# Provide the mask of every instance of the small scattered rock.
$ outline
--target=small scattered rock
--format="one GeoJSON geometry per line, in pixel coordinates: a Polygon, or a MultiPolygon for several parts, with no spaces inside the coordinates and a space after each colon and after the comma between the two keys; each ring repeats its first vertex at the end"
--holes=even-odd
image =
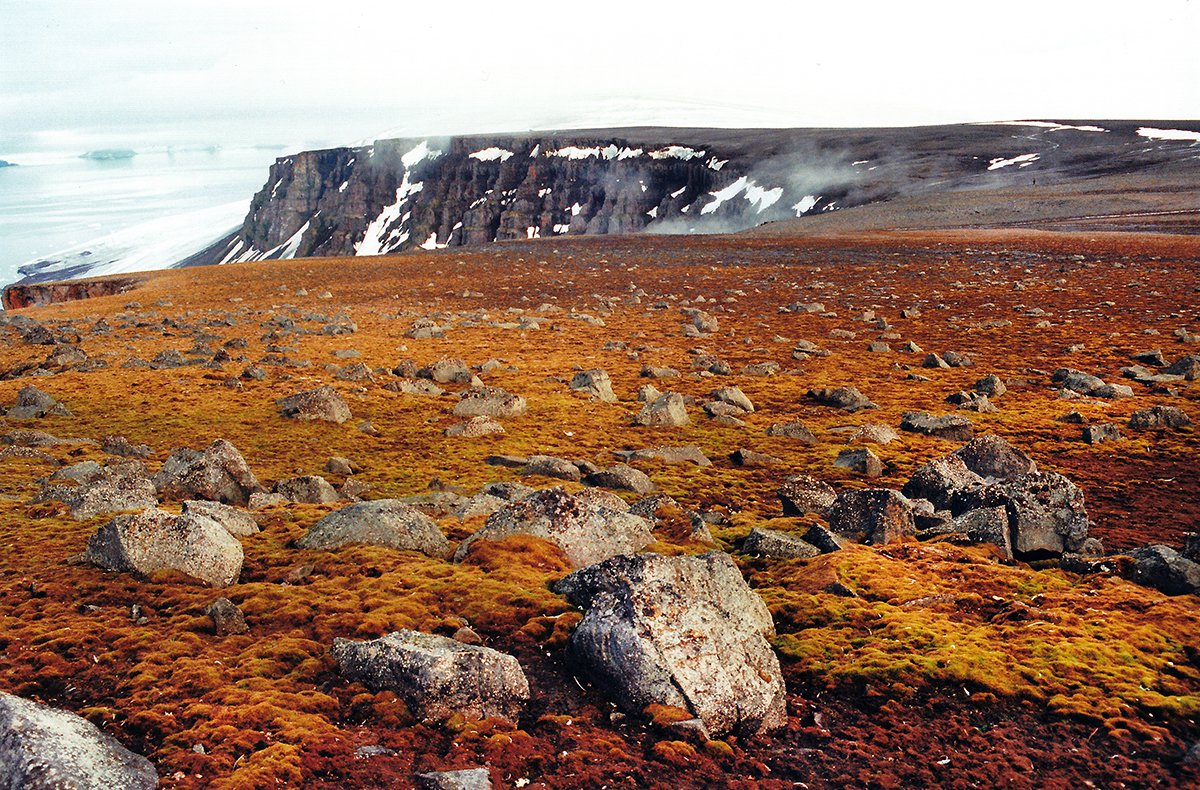
{"type": "Polygon", "coordinates": [[[806,541],[783,532],[755,527],[751,531],[742,545],[742,553],[780,559],[810,558],[821,555],[821,551],[806,541]]]}
{"type": "Polygon", "coordinates": [[[847,448],[840,451],[834,462],[834,466],[847,469],[851,471],[871,477],[878,477],[883,474],[884,468],[882,460],[872,451],[868,448],[847,448]]]}
{"type": "Polygon", "coordinates": [[[215,634],[219,636],[234,635],[248,632],[249,628],[241,609],[228,598],[221,597],[212,602],[204,611],[212,621],[215,634]]]}

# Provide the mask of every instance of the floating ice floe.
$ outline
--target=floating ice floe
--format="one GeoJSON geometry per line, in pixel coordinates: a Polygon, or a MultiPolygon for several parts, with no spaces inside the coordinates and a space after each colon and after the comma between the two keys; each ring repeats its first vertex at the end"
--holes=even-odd
{"type": "Polygon", "coordinates": [[[657,206],[653,207],[653,208],[646,212],[645,211],[646,215],[652,218],[657,218],[658,208],[657,206]]]}
{"type": "Polygon", "coordinates": [[[1036,153],[1023,154],[1009,159],[1001,157],[990,160],[987,170],[992,171],[1016,164],[1020,168],[1028,166],[1040,159],[1040,155],[1036,153]]]}
{"type": "Polygon", "coordinates": [[[1141,127],[1137,130],[1137,134],[1142,137],[1153,140],[1181,141],[1200,142],[1200,132],[1186,130],[1172,129],[1162,129],[1150,127],[1141,127]]]}
{"type": "Polygon", "coordinates": [[[483,162],[488,162],[498,160],[505,162],[514,155],[512,151],[493,146],[469,154],[469,158],[473,158],[483,162]]]}

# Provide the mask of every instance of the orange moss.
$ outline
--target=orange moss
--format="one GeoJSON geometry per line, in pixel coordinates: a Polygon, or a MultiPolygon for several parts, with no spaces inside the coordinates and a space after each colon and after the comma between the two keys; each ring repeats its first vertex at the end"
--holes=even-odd
{"type": "MultiPolygon", "coordinates": [[[[782,520],[775,491],[784,474],[808,473],[847,487],[901,484],[915,467],[955,445],[909,433],[876,450],[890,466],[883,478],[869,481],[831,466],[848,427],[876,421],[895,426],[904,410],[949,411],[944,396],[992,372],[1011,383],[996,415],[969,415],[979,429],[999,433],[1030,451],[1042,467],[1068,470],[1087,494],[1097,533],[1118,543],[1172,541],[1200,515],[1200,484],[1190,472],[1200,448],[1197,432],[1140,433],[1114,446],[1086,447],[1058,417],[1076,407],[1094,421],[1120,422],[1155,395],[1103,403],[1060,401],[1041,372],[1069,364],[1116,381],[1131,352],[1156,344],[1176,357],[1190,348],[1166,343],[1200,283],[1200,244],[1180,241],[895,235],[856,240],[660,239],[555,240],[539,246],[420,253],[393,259],[274,262],[152,273],[134,293],[25,311],[43,321],[87,324],[104,315],[112,333],[85,336],[81,346],[110,367],[35,379],[74,413],[8,425],[95,440],[113,433],[153,446],[152,470],[177,446],[201,447],[219,436],[233,441],[265,484],[298,474],[320,474],[331,454],[353,459],[375,498],[424,492],[432,477],[471,491],[494,480],[555,484],[484,463],[487,455],[548,453],[610,466],[616,450],[695,443],[714,465],[638,463],[682,508],[661,512],[654,550],[685,554],[710,548],[692,541],[686,510],[717,508],[732,522],[711,532],[725,549],[759,524],[800,533],[815,517],[782,520]],[[457,355],[472,364],[499,357],[505,365],[483,378],[528,398],[528,415],[505,421],[506,435],[471,441],[445,437],[452,401],[385,391],[386,373],[360,384],[337,380],[323,367],[349,347],[372,369],[457,355]],[[249,362],[266,354],[265,320],[282,314],[312,332],[283,338],[311,367],[269,367],[268,379],[221,386],[243,368],[124,369],[126,358],[191,347],[195,334],[161,319],[202,326],[213,346],[242,337],[249,362]],[[642,364],[672,365],[686,375],[654,383],[702,401],[719,384],[737,383],[757,406],[742,429],[716,425],[693,406],[688,427],[657,430],[631,425],[642,364]],[[970,352],[977,368],[921,371],[931,382],[908,379],[922,354],[862,352],[879,331],[853,315],[872,308],[924,350],[970,352]],[[344,425],[284,421],[274,399],[327,382],[347,398],[355,417],[344,425]],[[786,371],[777,376],[691,377],[692,351],[701,345],[739,369],[770,358],[786,371]],[[808,388],[856,383],[880,408],[852,416],[805,400],[808,388]],[[564,386],[575,368],[606,368],[622,402],[593,404],[564,386]],[[683,336],[676,307],[703,295],[722,332],[700,339],[683,336]],[[460,314],[443,339],[404,338],[413,317],[460,314]],[[765,434],[770,423],[803,420],[820,439],[815,446],[765,434]],[[541,331],[504,330],[485,325],[513,308],[541,318],[541,331]],[[353,335],[328,336],[305,313],[343,313],[359,327],[353,335]],[[777,467],[740,468],[727,459],[740,446],[779,457],[777,467]],[[531,310],[542,301],[593,313],[606,327],[531,310]],[[836,316],[778,312],[785,303],[822,300],[836,316]],[[801,361],[790,356],[796,339],[812,340],[834,353],[801,361]],[[471,283],[488,283],[487,299],[459,296],[471,283]],[[1041,262],[1005,258],[1011,248],[1045,257],[1041,262]],[[1026,313],[1031,305],[1048,311],[1049,327],[1026,313]],[[146,325],[125,324],[119,313],[140,314],[146,325]],[[829,336],[834,329],[856,331],[853,341],[829,336]],[[369,419],[379,435],[356,430],[369,419]]],[[[293,542],[333,507],[289,504],[260,513],[262,532],[242,539],[246,561],[239,584],[218,592],[157,573],[151,580],[63,564],[107,518],[76,522],[59,503],[29,504],[54,464],[21,458],[0,461],[0,687],[78,711],[157,762],[165,787],[403,786],[416,768],[491,763],[507,783],[522,777],[551,786],[598,785],[620,775],[647,786],[704,784],[725,769],[729,785],[790,786],[817,757],[791,751],[801,725],[793,715],[787,736],[755,745],[652,743],[639,726],[610,724],[604,699],[575,685],[561,652],[580,615],[549,587],[570,568],[554,545],[523,536],[475,544],[463,564],[378,547],[354,546],[331,552],[298,550],[293,542]],[[327,649],[334,637],[372,638],[402,627],[446,631],[466,622],[491,646],[519,655],[538,693],[525,726],[464,724],[455,731],[417,726],[394,694],[370,694],[339,679],[327,649]],[[244,610],[251,632],[217,638],[202,610],[220,594],[244,610]],[[359,744],[385,744],[399,754],[362,760],[351,756],[359,744]],[[307,578],[288,581],[301,565],[314,566],[307,578]]],[[[1199,627],[1195,604],[1116,581],[996,564],[983,550],[907,543],[881,551],[857,548],[809,561],[740,560],[776,618],[778,647],[791,688],[825,690],[822,699],[919,700],[936,688],[968,688],[962,707],[985,712],[1027,700],[1039,714],[1089,719],[1113,737],[1179,739],[1200,710],[1199,627]]],[[[866,783],[884,755],[867,734],[842,783],[866,783]]],[[[0,368],[48,354],[1,327],[0,368]]],[[[110,460],[93,444],[42,447],[59,464],[110,460]]],[[[1184,382],[1176,402],[1200,419],[1200,385],[1184,382]]],[[[484,521],[448,517],[439,524],[455,542],[484,521]]],[[[0,401],[10,404],[25,380],[0,381],[0,401]]]]}

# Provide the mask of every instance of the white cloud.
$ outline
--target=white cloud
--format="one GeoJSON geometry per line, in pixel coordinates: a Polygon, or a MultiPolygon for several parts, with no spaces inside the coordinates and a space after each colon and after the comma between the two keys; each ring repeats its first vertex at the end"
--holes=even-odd
{"type": "Polygon", "coordinates": [[[921,2],[836,4],[744,3],[715,15],[700,6],[622,1],[548,7],[543,3],[458,2],[444,5],[377,2],[306,4],[292,1],[150,0],[43,0],[6,5],[6,55],[0,63],[0,111],[8,134],[53,129],[110,134],[207,135],[346,141],[399,125],[412,133],[544,127],[575,121],[740,125],[903,125],[1019,117],[1163,119],[1193,117],[1200,66],[1190,39],[1200,27],[1200,5],[1179,0],[1141,3],[1135,13],[1107,14],[1093,8],[1020,0],[1002,3],[921,2]]]}

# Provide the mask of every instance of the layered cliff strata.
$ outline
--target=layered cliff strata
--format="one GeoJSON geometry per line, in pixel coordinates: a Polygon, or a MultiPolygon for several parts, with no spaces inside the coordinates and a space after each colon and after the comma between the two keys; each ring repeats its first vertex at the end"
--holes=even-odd
{"type": "Polygon", "coordinates": [[[630,137],[574,135],[567,139],[551,135],[519,137],[466,137],[435,140],[379,140],[372,146],[305,152],[276,161],[265,187],[256,195],[242,229],[205,253],[203,262],[227,262],[326,255],[376,255],[418,247],[428,249],[569,234],[632,233],[654,225],[666,231],[685,232],[700,224],[704,230],[734,230],[831,206],[832,198],[813,195],[785,195],[786,186],[755,178],[753,157],[726,154],[709,145],[666,143],[649,144],[630,137]]]}

